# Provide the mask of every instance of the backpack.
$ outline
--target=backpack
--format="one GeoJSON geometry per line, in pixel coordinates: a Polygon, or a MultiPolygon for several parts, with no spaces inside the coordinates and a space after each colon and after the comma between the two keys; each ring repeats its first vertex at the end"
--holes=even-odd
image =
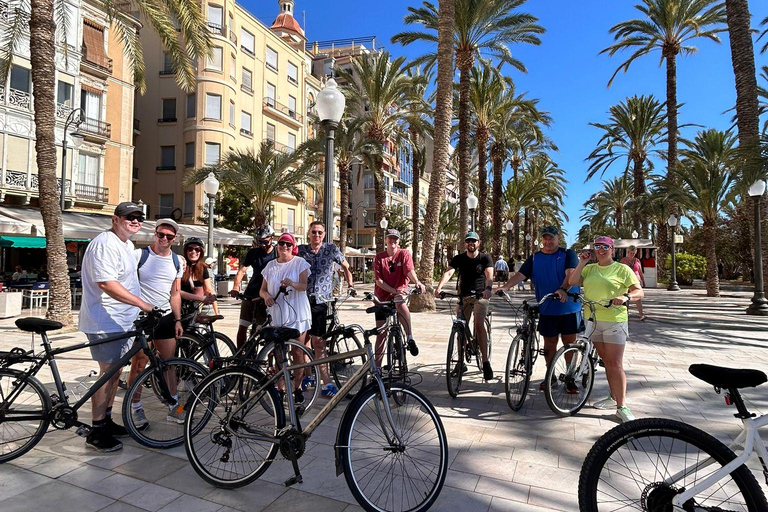
{"type": "MultiPolygon", "coordinates": [[[[142,252],[137,267],[137,275],[139,270],[146,262],[150,254],[150,250],[149,246],[145,246],[147,247],[142,248],[142,252]]],[[[173,262],[176,269],[177,273],[181,270],[181,264],[178,256],[175,252],[171,251],[173,262]]]]}

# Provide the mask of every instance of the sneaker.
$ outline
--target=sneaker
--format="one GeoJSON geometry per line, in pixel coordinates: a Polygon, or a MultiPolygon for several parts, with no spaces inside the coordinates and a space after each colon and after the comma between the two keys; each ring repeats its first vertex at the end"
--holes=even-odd
{"type": "Polygon", "coordinates": [[[301,390],[305,390],[310,387],[315,387],[315,378],[312,376],[305,376],[302,381],[301,384],[301,390]]]}
{"type": "Polygon", "coordinates": [[[125,427],[114,422],[114,421],[111,417],[106,420],[105,428],[107,432],[113,437],[118,438],[124,438],[130,436],[125,428],[125,427]]]}
{"type": "Polygon", "coordinates": [[[143,408],[142,408],[132,410],[133,423],[137,430],[142,431],[149,427],[149,422],[146,417],[145,412],[143,408]]]}
{"type": "Polygon", "coordinates": [[[334,396],[338,393],[338,390],[335,385],[331,384],[327,384],[323,386],[321,393],[322,396],[330,398],[334,396]]]}
{"type": "Polygon", "coordinates": [[[636,419],[628,407],[622,406],[617,408],[616,415],[620,421],[623,423],[634,420],[636,419]]]}
{"type": "Polygon", "coordinates": [[[608,396],[608,397],[600,400],[594,403],[593,407],[597,409],[604,410],[612,409],[616,408],[617,404],[615,400],[612,396],[608,396]]]}
{"type": "Polygon", "coordinates": [[[579,394],[579,389],[575,382],[572,380],[568,380],[565,384],[565,389],[567,394],[570,394],[575,395],[579,394]]]}
{"type": "Polygon", "coordinates": [[[128,385],[126,380],[120,379],[119,378],[118,385],[119,389],[127,390],[128,389],[128,385]]]}
{"type": "Polygon", "coordinates": [[[119,450],[123,447],[122,443],[109,433],[105,427],[100,428],[93,428],[86,438],[86,446],[94,449],[99,452],[111,452],[119,450]]]}
{"type": "Polygon", "coordinates": [[[640,317],[640,321],[644,321],[648,319],[647,315],[643,315],[640,317]]]}
{"type": "MultiPolygon", "coordinates": [[[[468,368],[466,364],[462,364],[461,373],[462,375],[468,371],[468,368]]],[[[455,377],[456,375],[456,369],[454,369],[453,371],[452,369],[451,375],[455,377]]]]}
{"type": "Polygon", "coordinates": [[[297,389],[295,390],[294,391],[294,403],[297,404],[303,404],[305,400],[304,394],[302,390],[303,389],[297,389]]]}
{"type": "Polygon", "coordinates": [[[184,409],[184,404],[179,401],[176,405],[169,408],[169,412],[167,416],[166,421],[173,423],[183,424],[185,420],[186,415],[186,411],[184,409]]]}
{"type": "Polygon", "coordinates": [[[487,362],[483,362],[483,375],[485,380],[487,381],[492,380],[494,375],[493,372],[490,362],[486,361],[487,362]]]}
{"type": "Polygon", "coordinates": [[[407,347],[409,351],[412,356],[418,356],[419,352],[419,350],[415,340],[411,339],[407,341],[407,347]]]}
{"type": "MultiPolygon", "coordinates": [[[[551,386],[553,389],[557,388],[558,383],[557,379],[553,377],[551,380],[551,386]]],[[[544,391],[546,388],[546,381],[544,380],[543,379],[539,386],[539,391],[544,391]]]]}

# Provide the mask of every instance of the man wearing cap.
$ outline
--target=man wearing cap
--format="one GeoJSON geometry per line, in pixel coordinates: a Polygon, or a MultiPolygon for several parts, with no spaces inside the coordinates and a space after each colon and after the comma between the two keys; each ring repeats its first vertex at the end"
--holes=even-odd
{"type": "MultiPolygon", "coordinates": [[[[580,304],[568,299],[567,292],[579,293],[578,287],[569,288],[568,278],[578,264],[578,257],[574,251],[559,247],[559,230],[554,226],[546,226],[541,230],[542,238],[541,249],[529,257],[515,274],[499,289],[508,290],[529,277],[534,286],[537,302],[546,295],[554,292],[559,300],[548,300],[539,307],[540,316],[538,330],[544,340],[544,354],[546,363],[548,366],[557,349],[558,337],[562,338],[563,344],[575,343],[578,333],[585,329],[580,304]]],[[[539,388],[543,390],[545,384],[542,380],[539,388]]],[[[566,391],[578,393],[575,388],[566,391]]]]}
{"type": "Polygon", "coordinates": [[[464,299],[464,317],[467,323],[474,312],[474,321],[475,331],[482,354],[484,380],[491,380],[493,376],[493,371],[487,356],[487,335],[484,322],[488,312],[493,282],[493,274],[494,268],[491,256],[479,251],[480,239],[476,232],[468,232],[464,240],[466,251],[455,256],[449,264],[449,268],[442,276],[435,290],[435,296],[439,297],[442,287],[451,277],[455,271],[459,271],[459,280],[460,294],[464,299]]]}
{"type": "MultiPolygon", "coordinates": [[[[390,228],[385,234],[386,250],[377,254],[374,260],[375,295],[381,301],[390,301],[394,299],[403,299],[403,292],[407,290],[409,281],[413,281],[423,294],[425,290],[424,285],[420,283],[415,273],[412,257],[409,251],[399,248],[400,231],[390,228]]],[[[413,337],[409,309],[405,301],[397,303],[398,318],[407,335],[407,348],[414,357],[419,353],[417,345],[413,337]]],[[[377,337],[375,352],[377,365],[381,363],[384,353],[385,332],[381,332],[377,337]]],[[[378,328],[385,324],[386,313],[376,312],[376,324],[378,328]]]]}
{"type": "MultiPolygon", "coordinates": [[[[118,204],[112,217],[112,227],[94,238],[87,247],[83,259],[81,272],[83,289],[78,329],[85,333],[90,342],[130,331],[140,311],[151,312],[154,306],[142,298],[137,272],[137,261],[133,254],[134,246],[129,239],[139,231],[144,220],[143,209],[130,201],[118,204]]],[[[86,440],[86,445],[99,451],[106,452],[122,449],[122,443],[115,438],[128,436],[126,429],[113,421],[111,413],[120,373],[120,370],[92,396],[92,429],[86,440]]],[[[118,360],[129,351],[134,339],[128,338],[90,347],[93,359],[98,362],[101,374],[107,373],[118,360]]]]}
{"type": "Polygon", "coordinates": [[[495,264],[495,275],[496,279],[500,282],[504,282],[507,280],[508,276],[509,267],[506,261],[504,260],[503,255],[500,254],[498,259],[495,264]]]}
{"type": "Polygon", "coordinates": [[[247,334],[247,330],[254,320],[259,324],[263,324],[267,317],[267,308],[264,301],[260,299],[259,294],[263,280],[262,272],[268,263],[277,257],[277,253],[274,249],[273,242],[274,231],[269,224],[258,227],[254,235],[253,246],[248,252],[234,279],[234,285],[229,294],[234,297],[238,296],[241,282],[249,267],[253,267],[253,274],[245,290],[241,304],[239,326],[236,339],[237,347],[241,347],[245,341],[247,334]]]}

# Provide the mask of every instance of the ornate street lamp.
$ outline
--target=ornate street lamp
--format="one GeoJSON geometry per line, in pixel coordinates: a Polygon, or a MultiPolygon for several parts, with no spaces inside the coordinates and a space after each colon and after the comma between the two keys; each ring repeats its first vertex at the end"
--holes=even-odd
{"type": "Polygon", "coordinates": [[[526,242],[525,247],[525,257],[527,258],[530,254],[530,242],[531,238],[532,238],[530,234],[526,234],[525,237],[526,242]]]}
{"type": "Polygon", "coordinates": [[[635,230],[633,230],[632,234],[631,234],[633,239],[637,239],[639,235],[637,231],[635,230]]]}
{"type": "Polygon", "coordinates": [[[475,216],[475,212],[478,205],[478,199],[473,192],[470,192],[466,200],[466,205],[470,211],[471,219],[471,231],[476,231],[475,225],[476,221],[475,216]]]}
{"type": "Polygon", "coordinates": [[[752,315],[768,316],[768,301],[765,296],[764,291],[761,246],[760,204],[761,196],[765,193],[766,187],[766,182],[762,180],[756,180],[750,187],[748,191],[749,195],[753,198],[755,223],[754,256],[754,293],[749,307],[747,308],[746,313],[752,315]]]}
{"type": "MultiPolygon", "coordinates": [[[[73,124],[77,129],[83,121],[84,114],[81,108],[71,110],[65,122],[62,143],[62,163],[60,193],[60,208],[62,212],[65,211],[66,178],[67,158],[67,136],[69,128],[73,124]]],[[[78,150],[85,137],[80,133],[76,131],[71,134],[73,149],[78,150]]]]}
{"type": "Polygon", "coordinates": [[[512,232],[514,225],[512,221],[508,220],[506,224],[507,236],[507,255],[511,260],[512,256],[511,252],[512,250],[512,232]]]}
{"type": "Polygon", "coordinates": [[[325,243],[333,243],[333,201],[334,193],[333,188],[334,166],[334,141],[335,131],[343,115],[345,107],[345,96],[338,90],[336,81],[331,77],[327,82],[325,88],[318,93],[316,103],[317,112],[326,133],[325,173],[323,201],[323,217],[326,228],[325,233],[325,243]]]}
{"type": "Polygon", "coordinates": [[[208,209],[209,222],[208,227],[208,249],[207,258],[213,258],[213,244],[214,214],[214,205],[217,193],[219,189],[219,182],[216,178],[213,172],[210,172],[203,183],[203,189],[209,200],[208,209]]]}
{"type": "Polygon", "coordinates": [[[673,214],[668,217],[667,223],[671,229],[671,280],[667,291],[680,291],[676,278],[676,253],[675,230],[678,220],[676,216],[673,214]]]}

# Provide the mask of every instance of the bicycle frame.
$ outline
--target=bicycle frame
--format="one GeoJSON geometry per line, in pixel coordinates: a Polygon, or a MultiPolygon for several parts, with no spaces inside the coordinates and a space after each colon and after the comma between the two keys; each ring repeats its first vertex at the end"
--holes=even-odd
{"type": "MultiPolygon", "coordinates": [[[[768,414],[755,418],[743,418],[744,429],[729,446],[731,450],[743,446],[743,451],[733,460],[697,484],[674,497],[672,503],[676,510],[683,510],[681,505],[734,471],[748,460],[756,450],[765,469],[765,462],[768,458],[768,452],[758,432],[759,429],[768,425],[768,414]]],[[[713,459],[709,458],[694,466],[669,477],[666,482],[671,484],[713,463],[713,459]]]]}

